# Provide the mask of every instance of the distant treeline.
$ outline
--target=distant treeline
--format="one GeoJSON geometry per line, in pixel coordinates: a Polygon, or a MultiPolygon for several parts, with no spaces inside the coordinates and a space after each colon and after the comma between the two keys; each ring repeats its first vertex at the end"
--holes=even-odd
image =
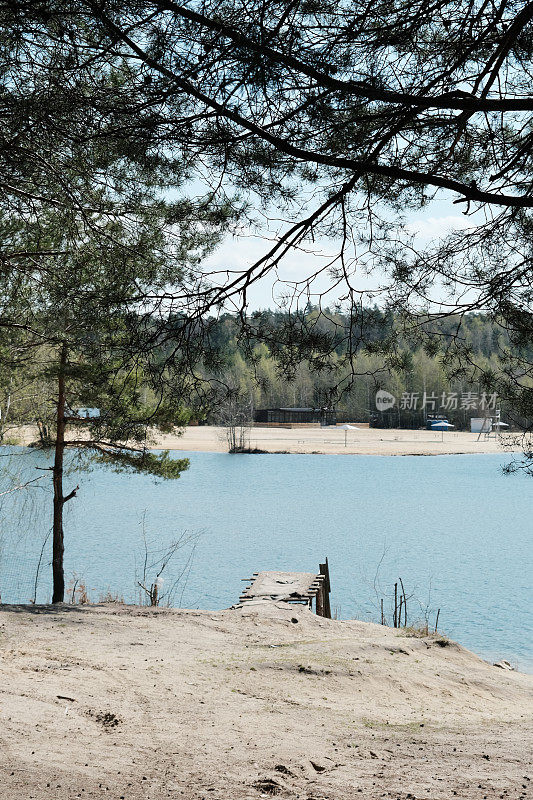
{"type": "MultiPolygon", "coordinates": [[[[496,322],[484,314],[428,319],[418,327],[406,326],[390,312],[385,313],[376,308],[364,311],[355,330],[353,317],[330,311],[324,313],[310,307],[299,321],[309,339],[312,332],[323,351],[325,342],[329,348],[328,357],[317,361],[312,352],[299,359],[297,332],[292,343],[285,340],[290,315],[280,311],[263,311],[252,316],[247,333],[243,337],[241,324],[232,314],[222,315],[210,329],[211,352],[217,354],[217,376],[240,397],[251,413],[260,408],[295,407],[336,407],[339,421],[364,421],[379,426],[421,427],[429,414],[442,414],[459,429],[469,428],[471,417],[489,415],[499,408],[505,420],[510,410],[485,377],[501,373],[508,349],[508,333],[496,322]],[[395,405],[383,412],[376,407],[377,390],[388,391],[396,400],[395,405]],[[254,336],[254,329],[262,334],[254,336]]],[[[217,408],[213,408],[204,416],[204,422],[217,422],[217,408]]],[[[215,375],[213,371],[204,367],[204,376],[215,375]]]]}
{"type": "MultiPolygon", "coordinates": [[[[423,427],[429,414],[443,415],[458,429],[468,429],[471,417],[490,415],[500,408],[504,421],[526,426],[528,421],[516,416],[497,379],[508,371],[509,338],[505,329],[487,315],[477,313],[459,317],[405,319],[373,307],[351,315],[309,307],[300,315],[268,310],[254,313],[244,319],[228,313],[200,322],[190,354],[186,353],[179,335],[183,325],[178,318],[168,320],[163,342],[155,345],[154,364],[164,365],[170,354],[177,352],[183,363],[184,380],[167,402],[183,411],[183,418],[203,424],[225,424],[229,421],[250,421],[258,409],[286,407],[309,408],[336,408],[338,422],[368,422],[379,427],[423,427]],[[376,405],[376,393],[381,390],[393,395],[388,408],[376,405]]],[[[19,369],[0,373],[0,440],[8,434],[11,427],[26,423],[37,423],[43,440],[47,440],[56,412],[51,384],[44,373],[38,378],[19,369]]],[[[77,392],[67,396],[69,407],[97,406],[105,410],[107,403],[105,393],[96,398],[84,392],[82,383],[77,392]]],[[[133,377],[136,390],[147,407],[157,405],[158,397],[145,383],[141,369],[133,377]]],[[[54,353],[44,346],[38,358],[52,364],[54,353]]],[[[162,366],[161,379],[166,377],[162,366]]]]}

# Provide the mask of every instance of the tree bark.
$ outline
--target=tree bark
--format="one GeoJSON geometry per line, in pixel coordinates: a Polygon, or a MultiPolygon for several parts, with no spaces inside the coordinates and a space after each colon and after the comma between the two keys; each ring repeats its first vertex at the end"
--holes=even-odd
{"type": "Polygon", "coordinates": [[[65,443],[65,408],[66,404],[65,387],[65,371],[67,356],[67,350],[65,342],[61,348],[58,383],[55,453],[53,472],[53,557],[52,561],[53,581],[53,590],[52,603],[59,603],[64,601],[64,593],[65,589],[63,559],[64,553],[63,514],[63,508],[65,500],[63,494],[63,470],[65,443]]]}

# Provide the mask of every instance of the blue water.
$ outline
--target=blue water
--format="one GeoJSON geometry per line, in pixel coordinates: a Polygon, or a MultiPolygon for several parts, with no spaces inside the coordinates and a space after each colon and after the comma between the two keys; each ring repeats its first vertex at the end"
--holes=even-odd
{"type": "MultiPolygon", "coordinates": [[[[67,582],[75,576],[83,580],[93,601],[110,590],[133,602],[138,600],[143,557],[143,524],[149,550],[164,547],[184,532],[201,533],[190,565],[191,544],[180,549],[163,574],[165,592],[186,569],[172,597],[173,605],[220,609],[235,603],[244,584],[239,580],[260,569],[316,571],[320,562],[329,557],[333,607],[341,618],[379,619],[379,598],[384,597],[386,614],[390,618],[391,594],[400,576],[410,597],[407,612],[414,623],[428,616],[431,625],[440,607],[439,629],[486,658],[506,658],[524,670],[533,671],[533,627],[531,609],[533,479],[520,475],[506,477],[501,474],[502,457],[496,455],[401,457],[310,455],[236,455],[204,453],[175,454],[190,457],[191,467],[178,481],[156,483],[145,476],[117,474],[102,466],[66,478],[65,491],[80,482],[80,493],[66,506],[65,533],[67,582]]],[[[6,497],[0,511],[0,587],[2,602],[26,602],[33,596],[36,565],[51,519],[49,494],[45,488],[6,497]]],[[[37,602],[50,599],[50,544],[48,540],[38,583],[37,602]]],[[[43,455],[26,451],[18,460],[20,472],[35,477],[35,464],[43,455]]]]}

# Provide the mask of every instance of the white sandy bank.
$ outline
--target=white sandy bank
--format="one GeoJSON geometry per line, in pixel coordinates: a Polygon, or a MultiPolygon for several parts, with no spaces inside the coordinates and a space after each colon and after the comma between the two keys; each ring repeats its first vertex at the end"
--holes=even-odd
{"type": "Polygon", "coordinates": [[[0,797],[4,800],[70,800],[77,797],[139,800],[171,798],[227,800],[268,797],[339,800],[356,797],[448,800],[452,797],[525,800],[531,786],[530,755],[533,677],[496,669],[462,648],[437,637],[419,639],[371,623],[326,621],[299,607],[273,606],[214,612],[152,610],[112,605],[96,607],[34,608],[2,607],[0,613],[0,797]]]}

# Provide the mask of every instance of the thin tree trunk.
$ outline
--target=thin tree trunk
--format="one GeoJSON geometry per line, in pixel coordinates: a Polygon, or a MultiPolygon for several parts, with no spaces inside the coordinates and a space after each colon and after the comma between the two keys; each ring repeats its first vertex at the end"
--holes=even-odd
{"type": "Polygon", "coordinates": [[[65,342],[61,348],[58,383],[55,453],[53,472],[53,557],[52,561],[53,577],[53,590],[52,603],[59,603],[64,601],[64,573],[63,560],[64,553],[63,512],[64,501],[63,490],[63,471],[65,440],[65,408],[66,404],[65,387],[65,371],[67,355],[67,350],[65,342]]]}
{"type": "MultiPolygon", "coordinates": [[[[407,600],[404,586],[403,581],[400,577],[399,579],[403,595],[403,599],[404,621],[404,626],[407,627],[407,600]]],[[[401,627],[401,615],[400,613],[400,618],[398,627],[401,627]]]]}

